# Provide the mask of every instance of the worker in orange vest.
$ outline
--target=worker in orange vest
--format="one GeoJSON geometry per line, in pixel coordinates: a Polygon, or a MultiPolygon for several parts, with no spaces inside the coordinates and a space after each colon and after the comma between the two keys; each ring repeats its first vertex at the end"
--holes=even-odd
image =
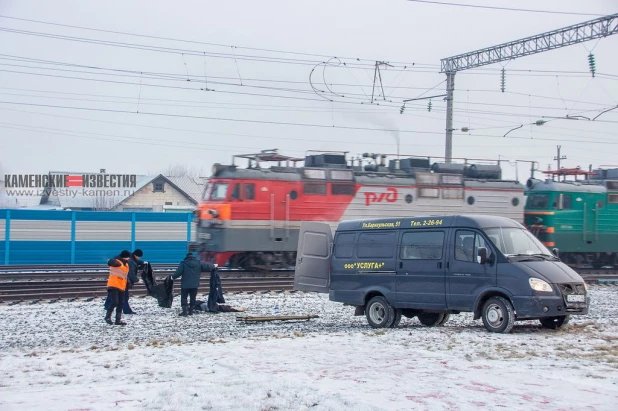
{"type": "Polygon", "coordinates": [[[108,296],[110,303],[109,307],[107,310],[105,320],[108,324],[122,325],[123,326],[127,324],[121,320],[124,298],[124,293],[127,287],[127,282],[129,270],[128,260],[131,254],[128,250],[123,250],[120,254],[112,259],[108,260],[108,265],[110,268],[108,282],[107,281],[108,296]],[[115,323],[112,324],[111,315],[115,308],[116,311],[115,323]]]}

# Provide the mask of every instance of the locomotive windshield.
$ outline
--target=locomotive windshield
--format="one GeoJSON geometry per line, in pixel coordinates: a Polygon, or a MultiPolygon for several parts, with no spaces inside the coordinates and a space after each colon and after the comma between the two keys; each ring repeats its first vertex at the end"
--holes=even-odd
{"type": "Polygon", "coordinates": [[[226,199],[228,187],[228,183],[217,183],[213,185],[213,186],[210,198],[212,200],[222,200],[226,199]]]}
{"type": "Polygon", "coordinates": [[[489,228],[484,230],[487,235],[495,246],[506,256],[523,255],[544,255],[553,257],[547,248],[535,237],[528,230],[517,228],[506,228],[501,227],[497,228],[489,228]]]}
{"type": "Polygon", "coordinates": [[[549,204],[550,196],[547,194],[530,194],[527,203],[527,208],[532,209],[549,209],[549,204]]]}

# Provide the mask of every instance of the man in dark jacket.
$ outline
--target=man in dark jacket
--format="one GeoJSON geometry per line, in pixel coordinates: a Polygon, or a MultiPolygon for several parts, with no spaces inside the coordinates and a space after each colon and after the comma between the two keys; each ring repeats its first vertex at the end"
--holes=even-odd
{"type": "Polygon", "coordinates": [[[128,277],[127,288],[125,291],[124,295],[123,314],[135,314],[129,304],[130,292],[129,290],[133,287],[135,283],[139,282],[138,271],[143,265],[143,261],[140,260],[143,255],[143,251],[140,249],[136,249],[131,255],[128,261],[129,265],[129,272],[128,277]]]}
{"type": "Polygon", "coordinates": [[[201,275],[201,272],[210,272],[216,267],[210,264],[204,263],[195,258],[192,253],[188,253],[183,261],[179,265],[175,273],[169,277],[172,279],[182,277],[181,286],[181,301],[182,311],[181,316],[193,315],[193,310],[194,308],[201,275]],[[190,303],[187,305],[187,296],[190,296],[190,303]]]}

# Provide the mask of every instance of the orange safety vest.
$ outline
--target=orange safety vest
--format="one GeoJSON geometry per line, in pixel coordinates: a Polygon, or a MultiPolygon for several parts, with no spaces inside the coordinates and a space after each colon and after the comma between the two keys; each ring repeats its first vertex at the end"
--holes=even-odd
{"type": "Polygon", "coordinates": [[[122,266],[116,267],[110,267],[109,278],[108,277],[107,287],[117,288],[124,291],[126,288],[129,269],[129,264],[116,260],[120,262],[122,266]]]}

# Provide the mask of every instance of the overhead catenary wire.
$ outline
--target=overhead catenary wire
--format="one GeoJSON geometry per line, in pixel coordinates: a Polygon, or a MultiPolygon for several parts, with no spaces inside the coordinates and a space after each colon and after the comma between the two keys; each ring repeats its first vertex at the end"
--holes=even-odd
{"type": "Polygon", "coordinates": [[[604,16],[604,14],[589,13],[579,12],[572,12],[553,10],[549,10],[527,9],[511,7],[504,7],[480,5],[472,4],[466,4],[450,2],[427,0],[408,0],[409,2],[433,4],[438,5],[462,7],[485,9],[515,12],[523,12],[536,13],[553,14],[600,17],[604,16]]]}
{"type": "MultiPolygon", "coordinates": [[[[97,32],[112,34],[117,34],[129,36],[145,38],[203,45],[227,48],[234,46],[238,49],[276,53],[324,58],[334,57],[330,55],[291,51],[233,45],[199,41],[167,37],[150,35],[120,31],[110,30],[81,26],[64,24],[40,20],[29,19],[5,15],[0,15],[0,18],[17,21],[27,22],[53,26],[69,28],[97,32]]],[[[368,58],[350,57],[338,56],[342,59],[373,62],[384,59],[368,58]]],[[[391,61],[391,63],[406,65],[413,64],[409,62],[391,61]]],[[[439,67],[439,64],[432,64],[429,66],[439,67]]]]}
{"type": "MultiPolygon", "coordinates": [[[[438,132],[419,130],[383,129],[364,127],[356,127],[336,125],[302,123],[280,122],[261,120],[239,119],[222,118],[218,117],[195,116],[164,113],[143,112],[139,114],[126,110],[98,109],[94,108],[76,107],[37,104],[29,103],[21,103],[0,101],[0,104],[11,104],[29,106],[55,108],[105,112],[109,113],[142,115],[164,117],[188,118],[195,119],[225,121],[278,125],[306,127],[327,128],[379,132],[417,133],[418,134],[437,134],[442,135],[442,132],[438,132]]],[[[562,141],[559,139],[534,138],[539,140],[562,141]]],[[[581,142],[582,140],[573,140],[561,139],[565,141],[581,142]]],[[[588,142],[597,142],[599,141],[585,140],[588,142]]],[[[612,141],[601,141],[608,144],[612,141]]],[[[469,133],[469,135],[480,136],[477,134],[473,134],[469,133]]],[[[491,135],[481,135],[483,136],[492,137],[491,135]]],[[[523,137],[527,139],[531,138],[523,137]]]]}

